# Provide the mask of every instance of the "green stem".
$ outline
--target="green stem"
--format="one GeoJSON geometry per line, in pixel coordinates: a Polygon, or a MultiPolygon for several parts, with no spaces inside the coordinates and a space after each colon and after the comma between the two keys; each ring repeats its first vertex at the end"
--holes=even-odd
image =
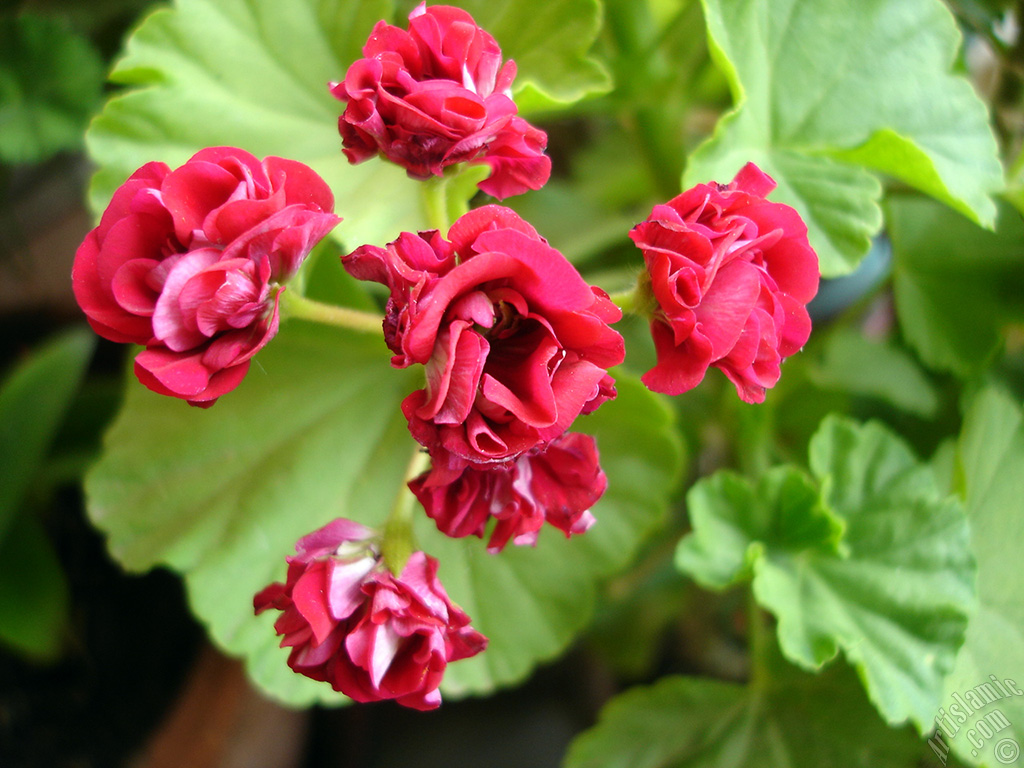
{"type": "Polygon", "coordinates": [[[637,303],[637,293],[636,288],[628,290],[610,294],[608,298],[622,310],[624,314],[628,314],[634,311],[637,303]]]}
{"type": "Polygon", "coordinates": [[[381,333],[383,318],[376,314],[328,304],[309,299],[294,291],[286,290],[281,293],[281,318],[297,318],[348,329],[360,332],[377,334],[381,333]]]}
{"type": "Polygon", "coordinates": [[[658,308],[657,302],[653,295],[650,283],[651,279],[649,272],[645,269],[638,274],[635,285],[630,289],[610,294],[609,298],[626,314],[635,314],[648,319],[654,316],[658,308]]]}
{"type": "Polygon", "coordinates": [[[448,215],[446,190],[448,182],[448,176],[427,178],[420,186],[421,192],[421,200],[423,213],[429,228],[438,230],[443,236],[447,234],[451,222],[448,215]]]}
{"type": "Polygon", "coordinates": [[[448,217],[450,222],[453,223],[470,211],[470,200],[461,195],[455,195],[453,196],[448,196],[446,200],[448,217]]]}
{"type": "Polygon", "coordinates": [[[648,170],[660,197],[668,199],[677,196],[680,191],[683,167],[682,154],[675,145],[672,125],[668,124],[664,109],[638,108],[634,116],[634,133],[638,140],[638,145],[647,164],[648,170]]]}
{"type": "Polygon", "coordinates": [[[750,658],[750,686],[758,692],[763,692],[767,687],[770,679],[769,664],[769,656],[772,640],[769,627],[763,610],[750,588],[747,599],[748,637],[748,647],[750,658]]]}
{"type": "Polygon", "coordinates": [[[413,523],[416,500],[407,483],[428,468],[429,455],[417,447],[407,467],[404,480],[390,513],[385,523],[381,545],[381,552],[385,565],[396,576],[400,575],[414,549],[413,523]]]}
{"type": "Polygon", "coordinates": [[[774,413],[770,403],[750,404],[740,402],[736,404],[737,430],[737,449],[740,468],[748,477],[756,479],[769,469],[772,463],[772,453],[774,430],[774,413]]]}

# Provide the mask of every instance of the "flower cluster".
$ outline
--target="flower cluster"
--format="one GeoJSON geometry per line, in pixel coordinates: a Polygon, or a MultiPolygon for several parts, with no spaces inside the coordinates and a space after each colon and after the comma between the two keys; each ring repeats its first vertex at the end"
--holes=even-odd
{"type": "MultiPolygon", "coordinates": [[[[472,210],[454,223],[445,239],[436,231],[405,233],[386,247],[363,246],[342,259],[347,270],[356,278],[384,283],[390,290],[383,330],[396,367],[423,364],[427,386],[409,395],[402,404],[412,435],[427,449],[434,465],[428,476],[417,479],[413,486],[442,531],[454,535],[484,535],[485,509],[503,523],[491,539],[492,549],[510,539],[532,542],[546,509],[533,501],[561,495],[546,488],[563,475],[600,476],[596,449],[578,450],[570,470],[561,456],[548,457],[548,447],[564,435],[578,415],[590,412],[616,394],[608,368],[623,362],[623,338],[608,326],[622,315],[604,292],[586,283],[572,265],[513,210],[493,205],[472,210]],[[509,503],[499,503],[492,492],[507,487],[509,503]],[[474,524],[453,524],[472,507],[474,524]],[[542,466],[555,471],[531,473],[531,468],[542,466]],[[530,475],[537,474],[536,489],[531,488],[530,475]]],[[[551,520],[573,519],[573,523],[559,525],[567,534],[586,530],[578,522],[604,489],[595,484],[588,494],[563,494],[562,504],[550,510],[551,520]]]]}
{"type": "Polygon", "coordinates": [[[517,115],[517,108],[510,94],[517,67],[511,59],[503,64],[501,50],[494,38],[478,26],[467,12],[450,6],[426,6],[423,2],[410,13],[408,31],[379,21],[363,50],[364,57],[350,66],[343,81],[332,84],[331,93],[347,105],[338,122],[346,156],[355,164],[380,154],[405,168],[410,176],[421,179],[441,175],[446,167],[465,162],[484,163],[491,167],[491,175],[477,186],[499,199],[542,187],[550,177],[551,161],[544,153],[547,135],[517,115]]]}
{"type": "Polygon", "coordinates": [[[249,368],[251,358],[278,332],[280,286],[294,275],[314,245],[341,220],[333,214],[333,195],[324,181],[305,165],[273,156],[261,162],[244,150],[224,147],[201,150],[177,170],[154,161],[137,170],[115,193],[98,226],[88,234],[76,254],[72,276],[74,295],[96,333],[110,340],[146,346],[135,358],[135,371],[140,381],[152,390],[205,407],[238,385],[249,368]]]}
{"type": "MultiPolygon", "coordinates": [[[[611,327],[623,313],[603,290],[587,283],[571,263],[515,211],[498,205],[485,205],[463,214],[446,230],[404,232],[386,246],[362,245],[340,259],[352,277],[385,285],[388,295],[381,328],[395,368],[422,366],[424,384],[400,404],[411,434],[430,458],[428,470],[410,477],[381,534],[342,518],[298,540],[284,583],[273,583],[254,597],[255,611],[279,610],[275,625],[292,669],[360,701],[391,700],[421,710],[440,704],[439,684],[448,663],[482,652],[488,642],[450,600],[438,577],[438,561],[413,548],[410,515],[415,497],[443,535],[486,539],[491,554],[509,545],[535,545],[545,523],[570,536],[584,533],[596,522],[591,510],[608,487],[594,437],[569,431],[575,420],[617,396],[610,369],[624,362],[624,339],[611,327]]],[[[329,186],[306,165],[273,156],[261,161],[239,148],[203,149],[175,171],[158,161],[145,164],[126,181],[76,253],[72,279],[75,296],[96,332],[113,341],[144,346],[134,360],[137,377],[150,389],[206,408],[241,382],[254,355],[278,333],[282,291],[312,249],[338,222],[329,186]]],[[[800,217],[791,207],[765,200],[775,183],[751,163],[729,185],[701,184],[659,206],[629,233],[647,267],[627,304],[648,316],[658,363],[641,378],[651,390],[676,395],[697,386],[711,365],[723,370],[746,402],[759,402],[779,378],[781,361],[805,344],[811,329],[806,306],[818,288],[817,260],[800,217]]],[[[492,37],[459,8],[420,5],[411,13],[407,31],[380,21],[356,61],[330,92],[346,104],[338,123],[346,156],[353,164],[379,155],[420,179],[444,175],[450,166],[484,163],[492,172],[478,187],[498,198],[540,188],[551,174],[544,133],[520,118],[510,94],[516,70],[492,37]]],[[[284,309],[315,304],[292,293],[284,309]]],[[[347,310],[327,307],[340,325],[347,310]]]]}
{"type": "Polygon", "coordinates": [[[434,709],[442,702],[438,687],[448,663],[472,656],[486,649],[487,639],[469,626],[469,617],[451,602],[437,576],[438,562],[422,552],[413,552],[400,574],[393,574],[383,565],[373,531],[351,520],[339,519],[300,539],[296,545],[297,556],[289,557],[286,583],[273,583],[253,598],[257,614],[271,607],[283,612],[274,623],[283,647],[291,647],[288,663],[293,670],[316,680],[329,682],[334,689],[362,703],[394,698],[398,703],[420,710],[434,709]]]}

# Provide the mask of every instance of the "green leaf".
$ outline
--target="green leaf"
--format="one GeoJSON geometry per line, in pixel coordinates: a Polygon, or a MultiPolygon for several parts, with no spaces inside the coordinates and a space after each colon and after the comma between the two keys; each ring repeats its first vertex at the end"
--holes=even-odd
{"type": "Polygon", "coordinates": [[[87,39],[71,31],[59,22],[30,15],[8,16],[0,17],[0,160],[12,163],[41,162],[58,151],[78,148],[88,120],[99,105],[104,77],[104,66],[99,54],[87,39]]]}
{"type": "Polygon", "coordinates": [[[575,102],[587,96],[608,91],[612,85],[609,75],[599,61],[587,56],[601,26],[601,3],[597,0],[462,0],[455,4],[470,12],[477,23],[497,39],[505,59],[513,59],[517,64],[516,100],[521,112],[527,112],[575,102]]]}
{"type": "Polygon", "coordinates": [[[823,275],[833,276],[850,272],[868,251],[870,236],[880,228],[879,184],[866,169],[888,174],[933,196],[987,227],[993,223],[996,211],[989,195],[1001,186],[1002,173],[986,111],[966,80],[949,73],[960,41],[954,18],[938,0],[735,0],[703,0],[712,52],[732,85],[736,108],[721,120],[713,137],[696,152],[686,172],[687,185],[712,179],[726,183],[746,161],[754,161],[780,183],[773,199],[793,205],[807,221],[812,245],[819,253],[823,275]]]}
{"type": "MultiPolygon", "coordinates": [[[[163,563],[184,574],[192,607],[218,644],[230,653],[246,657],[249,673],[268,694],[295,705],[342,700],[339,694],[289,671],[272,627],[273,615],[252,616],[253,593],[285,575],[285,556],[292,553],[296,538],[342,515],[370,525],[381,525],[395,498],[414,445],[399,407],[400,399],[418,385],[414,373],[391,370],[383,341],[292,321],[263,352],[244,383],[209,410],[191,409],[131,385],[125,407],[107,435],[105,454],[86,480],[90,517],[107,534],[112,555],[133,571],[163,563]]],[[[438,533],[427,516],[420,514],[416,532],[421,548],[440,559],[442,583],[491,642],[486,654],[451,665],[443,689],[449,694],[481,693],[523,678],[537,662],[557,655],[592,616],[597,582],[625,565],[641,540],[660,519],[679,469],[679,449],[667,407],[633,379],[619,377],[619,398],[577,424],[598,436],[602,464],[609,478],[609,491],[593,511],[599,522],[586,535],[567,540],[551,531],[544,532],[536,548],[510,548],[498,556],[488,555],[481,540],[450,540],[438,533]]]]}
{"type": "Polygon", "coordinates": [[[887,207],[888,228],[894,248],[894,285],[897,315],[904,335],[927,365],[966,377],[976,374],[988,363],[1003,343],[1005,325],[1024,320],[1024,258],[1019,244],[1024,240],[1024,226],[1018,213],[1006,205],[1001,206],[995,233],[986,231],[928,201],[902,198],[892,200],[887,207]]]}
{"type": "Polygon", "coordinates": [[[908,354],[889,342],[869,340],[859,332],[843,329],[832,334],[827,340],[821,362],[811,370],[811,379],[818,386],[882,400],[906,412],[925,418],[934,417],[940,403],[935,387],[922,371],[918,363],[908,354]]]}
{"type": "Polygon", "coordinates": [[[924,732],[934,714],[936,695],[963,639],[967,610],[973,598],[974,562],[969,550],[967,526],[961,504],[939,491],[931,468],[919,462],[903,442],[875,422],[862,426],[836,418],[827,419],[810,445],[811,468],[822,484],[825,502],[847,521],[846,558],[814,558],[814,571],[791,568],[781,570],[759,591],[769,605],[794,607],[798,595],[812,595],[808,600],[819,603],[821,614],[780,615],[779,637],[786,656],[809,667],[823,663],[841,646],[848,660],[858,668],[875,705],[890,724],[910,719],[924,732]]]}
{"type": "Polygon", "coordinates": [[[714,589],[722,589],[734,583],[751,578],[767,547],[770,553],[787,553],[797,558],[804,550],[817,547],[835,550],[844,530],[844,522],[820,503],[817,488],[798,469],[784,466],[770,470],[755,485],[739,474],[724,470],[697,482],[687,495],[687,504],[694,532],[682,540],[677,550],[677,566],[704,586],[714,589]]]}
{"type": "Polygon", "coordinates": [[[1003,192],[1003,197],[1015,207],[1019,212],[1024,213],[1024,150],[1017,157],[1007,171],[1006,188],[1003,192]]]}
{"type": "Polygon", "coordinates": [[[0,640],[27,655],[42,660],[52,660],[60,651],[62,640],[61,632],[67,620],[68,594],[66,580],[57,556],[38,518],[28,515],[20,515],[11,524],[6,536],[0,542],[0,640]]]}
{"type": "Polygon", "coordinates": [[[736,684],[677,676],[666,677],[650,687],[635,688],[613,699],[601,712],[599,723],[573,741],[563,768],[780,768],[819,766],[833,768],[907,768],[922,751],[921,744],[908,732],[887,728],[863,699],[853,675],[841,668],[813,676],[794,671],[765,692],[736,684]]]}
{"type": "Polygon", "coordinates": [[[1019,402],[992,388],[981,391],[968,410],[958,447],[959,470],[971,529],[971,546],[978,563],[977,585],[978,599],[968,624],[967,637],[946,684],[941,711],[934,713],[941,731],[932,740],[949,748],[970,764],[991,766],[1009,765],[1024,766],[1024,756],[1011,757],[1024,743],[1024,645],[1024,578],[1020,566],[1020,545],[1024,538],[1024,517],[1021,513],[1021,500],[1024,496],[1024,421],[1019,402]],[[1016,690],[1006,687],[1008,678],[1016,690]]]}
{"type": "Polygon", "coordinates": [[[926,731],[938,705],[942,682],[963,639],[972,592],[973,562],[968,547],[966,518],[957,500],[940,493],[931,468],[919,462],[901,441],[878,424],[862,426],[832,416],[823,423],[810,445],[810,466],[822,489],[820,497],[797,484],[795,471],[783,468],[768,474],[756,490],[738,475],[703,482],[690,494],[695,532],[680,542],[677,564],[707,586],[720,587],[752,572],[756,600],[776,615],[781,649],[787,658],[806,669],[818,669],[842,650],[863,677],[870,698],[890,724],[911,720],[926,731]],[[846,529],[837,543],[834,533],[841,524],[846,529]]]}
{"type": "Polygon", "coordinates": [[[95,341],[94,335],[86,329],[79,328],[60,335],[37,350],[7,376],[0,393],[0,454],[4,471],[0,475],[0,542],[19,512],[81,380],[91,356],[95,341]]]}

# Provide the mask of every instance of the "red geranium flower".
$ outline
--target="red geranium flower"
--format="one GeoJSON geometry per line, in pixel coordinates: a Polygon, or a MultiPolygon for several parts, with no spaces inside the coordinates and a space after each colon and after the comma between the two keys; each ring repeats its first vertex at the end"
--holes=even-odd
{"type": "Polygon", "coordinates": [[[147,346],[135,359],[135,372],[144,385],[159,393],[185,399],[192,405],[207,406],[238,385],[248,370],[251,357],[275,335],[278,325],[278,298],[281,285],[294,274],[315,244],[341,220],[333,214],[333,197],[326,183],[305,164],[272,156],[261,162],[244,150],[222,147],[202,150],[175,171],[163,163],[152,162],[137,170],[115,193],[98,226],[88,234],[76,254],[72,275],[73,293],[96,333],[110,340],[147,346]]]}
{"type": "Polygon", "coordinates": [[[334,689],[359,702],[393,699],[404,706],[424,710],[436,708],[442,700],[438,688],[448,663],[475,655],[485,649],[488,639],[470,627],[467,615],[451,602],[437,576],[437,561],[421,552],[413,553],[399,576],[394,575],[382,565],[372,531],[350,520],[338,519],[296,542],[297,556],[286,558],[289,564],[286,583],[273,583],[254,597],[256,614],[272,607],[283,612],[274,625],[283,646],[292,648],[287,663],[296,672],[331,684],[334,689]]]}
{"type": "Polygon", "coordinates": [[[509,464],[494,466],[467,466],[455,479],[443,468],[424,473],[408,484],[440,531],[451,537],[475,536],[483,538],[492,519],[495,523],[488,542],[488,552],[497,553],[511,540],[518,545],[535,545],[540,530],[545,522],[564,532],[566,536],[583,533],[596,522],[590,510],[607,489],[607,479],[599,464],[596,442],[592,436],[568,432],[542,448],[527,452],[509,464]]]}
{"type": "Polygon", "coordinates": [[[815,296],[819,280],[818,259],[808,242],[806,226],[794,208],[765,200],[776,183],[753,164],[746,165],[729,185],[700,184],[662,205],[655,206],[649,218],[631,231],[629,235],[642,251],[647,269],[649,298],[654,306],[650,327],[657,352],[657,365],[641,378],[651,390],[677,395],[698,385],[711,365],[719,367],[736,386],[740,398],[747,402],[761,402],[780,376],[780,361],[802,348],[812,329],[806,305],[815,296]]]}
{"type": "Polygon", "coordinates": [[[479,183],[481,189],[499,199],[542,187],[550,177],[551,161],[544,153],[547,135],[517,116],[517,108],[510,94],[517,67],[511,60],[502,64],[502,53],[496,41],[463,10],[447,6],[426,7],[423,2],[410,14],[408,31],[379,21],[363,49],[364,58],[352,63],[342,81],[331,85],[331,93],[347,105],[338,122],[346,156],[354,164],[380,154],[406,169],[410,176],[421,179],[441,175],[446,167],[461,162],[486,163],[493,169],[489,178],[479,183]]]}
{"type": "Polygon", "coordinates": [[[430,451],[435,463],[456,474],[468,463],[504,463],[563,434],[576,418],[614,396],[614,385],[606,369],[623,362],[623,338],[608,326],[622,315],[603,291],[586,283],[573,266],[512,210],[498,206],[485,206],[465,214],[451,227],[447,241],[435,231],[404,234],[385,248],[365,245],[342,259],[347,270],[356,278],[380,282],[392,289],[385,320],[385,336],[397,368],[417,363],[426,366],[427,387],[408,396],[402,406],[413,436],[430,451]]]}

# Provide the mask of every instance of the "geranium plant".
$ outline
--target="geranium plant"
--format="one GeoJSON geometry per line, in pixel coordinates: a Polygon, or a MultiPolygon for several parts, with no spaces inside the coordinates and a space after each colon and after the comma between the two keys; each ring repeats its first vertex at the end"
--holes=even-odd
{"type": "MultiPolygon", "coordinates": [[[[140,23],[110,77],[121,85],[88,131],[97,224],[77,253],[72,280],[77,301],[99,335],[138,347],[124,402],[85,485],[91,518],[126,569],[168,566],[183,576],[196,617],[267,695],[292,706],[390,700],[419,710],[513,685],[578,641],[595,650],[625,688],[568,750],[565,766],[908,765],[958,758],[977,765],[1013,764],[1024,732],[1024,694],[999,697],[1005,727],[971,727],[986,710],[947,723],[951,697],[990,681],[1024,681],[1024,622],[1012,549],[1024,532],[1016,491],[1024,462],[1018,346],[1003,344],[1007,324],[1021,321],[1020,195],[1005,186],[1000,158],[1018,149],[1014,130],[994,131],[986,105],[955,60],[962,40],[952,10],[938,0],[468,0],[457,7],[369,0],[178,0],[140,23]],[[701,638],[730,638],[744,649],[733,666],[683,654],[660,668],[655,657],[698,603],[701,638]]],[[[979,12],[997,54],[1000,28],[979,12]]]]}

